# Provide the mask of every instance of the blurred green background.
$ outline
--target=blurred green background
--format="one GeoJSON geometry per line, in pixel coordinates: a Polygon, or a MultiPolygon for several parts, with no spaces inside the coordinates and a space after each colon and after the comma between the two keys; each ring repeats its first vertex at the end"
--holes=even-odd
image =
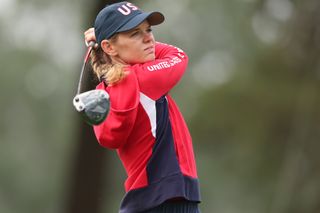
{"type": "MultiPolygon", "coordinates": [[[[166,23],[152,29],[157,40],[175,45],[185,50],[190,58],[189,67],[183,79],[172,93],[185,117],[193,137],[202,194],[201,211],[208,213],[320,213],[320,159],[319,155],[320,117],[320,0],[314,0],[140,0],[133,2],[144,10],[159,10],[166,15],[166,23]]],[[[123,193],[124,170],[114,151],[103,149],[95,140],[90,127],[84,123],[73,108],[72,99],[75,94],[84,52],[83,32],[93,24],[95,14],[108,1],[42,0],[0,0],[0,61],[1,65],[0,92],[1,110],[0,131],[0,213],[88,213],[117,212],[123,193]]]]}

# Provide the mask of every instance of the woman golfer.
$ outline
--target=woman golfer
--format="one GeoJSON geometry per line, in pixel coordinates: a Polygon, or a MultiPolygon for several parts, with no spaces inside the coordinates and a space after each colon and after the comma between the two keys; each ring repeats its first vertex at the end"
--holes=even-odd
{"type": "Polygon", "coordinates": [[[126,193],[121,203],[119,213],[138,213],[142,212],[149,213],[157,212],[178,213],[199,213],[198,204],[200,200],[199,185],[198,181],[191,136],[183,117],[173,99],[168,93],[179,82],[187,67],[188,57],[181,49],[167,44],[156,42],[150,26],[161,24],[164,20],[164,16],[159,12],[144,12],[130,2],[121,2],[107,6],[100,11],[96,18],[94,26],[85,32],[85,42],[95,40],[98,45],[91,54],[91,62],[95,73],[102,82],[95,88],[106,90],[110,96],[110,111],[105,121],[101,124],[94,127],[94,131],[100,145],[107,148],[116,150],[122,162],[128,176],[125,185],[126,193]]]}

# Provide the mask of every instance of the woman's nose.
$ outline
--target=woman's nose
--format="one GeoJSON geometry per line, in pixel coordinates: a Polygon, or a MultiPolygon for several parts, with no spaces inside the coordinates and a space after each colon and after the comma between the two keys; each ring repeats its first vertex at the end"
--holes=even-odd
{"type": "Polygon", "coordinates": [[[152,32],[145,32],[144,35],[144,41],[147,42],[151,41],[153,37],[152,32]]]}

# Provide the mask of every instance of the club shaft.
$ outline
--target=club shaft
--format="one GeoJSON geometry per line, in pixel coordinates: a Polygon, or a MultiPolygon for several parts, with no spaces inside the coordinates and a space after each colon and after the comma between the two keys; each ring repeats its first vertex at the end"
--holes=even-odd
{"type": "Polygon", "coordinates": [[[87,52],[86,52],[83,64],[81,69],[80,76],[78,84],[77,94],[80,94],[81,90],[82,80],[83,82],[83,76],[86,65],[89,60],[91,52],[93,47],[92,46],[88,46],[87,52]]]}

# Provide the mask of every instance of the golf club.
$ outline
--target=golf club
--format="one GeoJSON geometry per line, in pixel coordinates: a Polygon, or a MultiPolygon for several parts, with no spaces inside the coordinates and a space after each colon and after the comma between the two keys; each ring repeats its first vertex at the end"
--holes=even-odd
{"type": "Polygon", "coordinates": [[[90,42],[86,53],[81,71],[76,95],[73,99],[73,104],[76,110],[81,113],[82,116],[87,123],[91,125],[98,125],[104,121],[109,111],[110,104],[109,101],[109,97],[108,93],[104,90],[91,90],[81,93],[81,87],[83,79],[83,74],[89,60],[91,51],[95,44],[94,42],[90,42]]]}

